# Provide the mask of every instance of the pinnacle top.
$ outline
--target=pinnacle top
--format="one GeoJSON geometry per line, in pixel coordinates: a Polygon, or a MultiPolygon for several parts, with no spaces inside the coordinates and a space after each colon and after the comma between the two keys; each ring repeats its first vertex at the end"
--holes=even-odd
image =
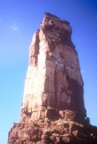
{"type": "Polygon", "coordinates": [[[62,29],[60,30],[65,30],[71,33],[72,33],[72,30],[69,22],[65,20],[62,20],[58,17],[50,13],[46,12],[42,23],[43,23],[55,26],[57,28],[62,29]]]}
{"type": "Polygon", "coordinates": [[[45,15],[45,17],[51,17],[63,22],[69,24],[69,22],[65,20],[63,20],[56,16],[50,13],[46,12],[45,15]]]}

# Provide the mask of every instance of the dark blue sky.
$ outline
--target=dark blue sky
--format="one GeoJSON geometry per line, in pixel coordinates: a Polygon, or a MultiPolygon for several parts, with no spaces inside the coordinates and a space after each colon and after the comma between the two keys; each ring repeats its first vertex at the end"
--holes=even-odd
{"type": "Polygon", "coordinates": [[[33,33],[38,29],[43,18],[45,12],[49,12],[54,14],[61,18],[69,21],[73,30],[72,39],[75,45],[78,52],[80,64],[84,82],[84,95],[85,105],[87,112],[87,116],[89,116],[92,124],[97,126],[97,0],[40,0],[0,0],[0,95],[1,93],[0,100],[0,140],[0,144],[7,144],[7,135],[13,123],[19,121],[20,113],[20,109],[22,101],[23,95],[24,84],[28,63],[29,51],[29,47],[32,37],[33,33]]]}

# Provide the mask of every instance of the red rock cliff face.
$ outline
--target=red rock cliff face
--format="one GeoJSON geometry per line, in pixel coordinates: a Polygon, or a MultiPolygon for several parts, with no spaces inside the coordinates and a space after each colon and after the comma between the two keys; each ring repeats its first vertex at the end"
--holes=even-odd
{"type": "MultiPolygon", "coordinates": [[[[70,24],[66,21],[61,20],[57,17],[48,13],[46,13],[39,30],[37,30],[33,36],[30,48],[29,64],[25,83],[24,95],[22,108],[21,121],[27,121],[24,119],[31,119],[29,120],[34,119],[36,120],[40,118],[42,111],[49,113],[48,110],[49,111],[53,112],[51,116],[47,114],[47,117],[51,119],[59,119],[60,115],[60,111],[69,110],[73,111],[75,114],[75,119],[78,120],[84,120],[86,113],[84,105],[83,94],[83,82],[79,64],[78,55],[75,49],[75,47],[71,40],[72,29],[71,28],[70,24]],[[54,110],[56,111],[57,115],[57,117],[53,115],[54,110]]],[[[45,117],[45,113],[44,116],[45,117]]]]}
{"type": "Polygon", "coordinates": [[[24,94],[23,101],[21,109],[21,118],[20,123],[15,123],[11,129],[8,136],[8,144],[67,144],[65,143],[72,144],[97,144],[97,127],[93,126],[89,124],[89,118],[85,119],[86,115],[86,111],[84,106],[83,93],[83,82],[79,64],[78,55],[73,44],[71,40],[71,36],[72,32],[70,25],[67,21],[60,20],[59,18],[51,14],[46,13],[42,23],[39,30],[37,30],[33,36],[30,48],[29,63],[25,83],[24,94]]]}

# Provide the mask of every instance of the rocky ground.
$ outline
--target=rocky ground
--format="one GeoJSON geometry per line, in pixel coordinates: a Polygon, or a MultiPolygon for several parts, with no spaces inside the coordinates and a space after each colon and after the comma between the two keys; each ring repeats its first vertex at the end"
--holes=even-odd
{"type": "Polygon", "coordinates": [[[80,124],[76,122],[72,121],[67,121],[63,119],[60,119],[56,121],[51,121],[49,120],[45,121],[42,119],[39,120],[35,122],[31,121],[28,123],[14,123],[13,127],[12,128],[9,133],[9,135],[8,144],[66,144],[64,143],[73,144],[97,144],[97,127],[87,124],[80,124]]]}

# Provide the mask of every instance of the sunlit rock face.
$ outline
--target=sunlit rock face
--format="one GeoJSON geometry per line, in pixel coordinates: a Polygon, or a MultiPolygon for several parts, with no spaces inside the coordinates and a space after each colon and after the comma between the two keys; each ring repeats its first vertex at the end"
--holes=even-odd
{"type": "Polygon", "coordinates": [[[61,20],[57,17],[48,13],[46,13],[40,27],[41,28],[34,33],[30,47],[29,62],[26,78],[25,82],[24,95],[21,113],[21,121],[36,120],[40,118],[42,114],[43,119],[44,118],[54,119],[55,120],[60,118],[63,114],[62,114],[65,110],[69,110],[74,112],[75,114],[75,120],[82,121],[85,119],[86,113],[84,105],[83,94],[83,82],[77,53],[74,45],[71,39],[72,30],[70,25],[68,21],[61,20]],[[61,110],[61,114],[60,113],[61,110]]]}
{"type": "Polygon", "coordinates": [[[71,30],[70,24],[66,21],[61,20],[57,17],[51,14],[46,13],[42,22],[39,30],[37,30],[33,36],[32,41],[30,47],[29,59],[29,63],[25,82],[24,95],[21,110],[21,119],[19,123],[14,123],[9,133],[8,138],[8,144],[67,144],[65,143],[72,144],[97,144],[97,127],[93,126],[89,124],[89,118],[85,119],[86,115],[86,111],[84,106],[83,93],[83,82],[80,70],[79,60],[78,59],[78,55],[75,49],[75,47],[71,40],[72,28],[71,30]]]}

